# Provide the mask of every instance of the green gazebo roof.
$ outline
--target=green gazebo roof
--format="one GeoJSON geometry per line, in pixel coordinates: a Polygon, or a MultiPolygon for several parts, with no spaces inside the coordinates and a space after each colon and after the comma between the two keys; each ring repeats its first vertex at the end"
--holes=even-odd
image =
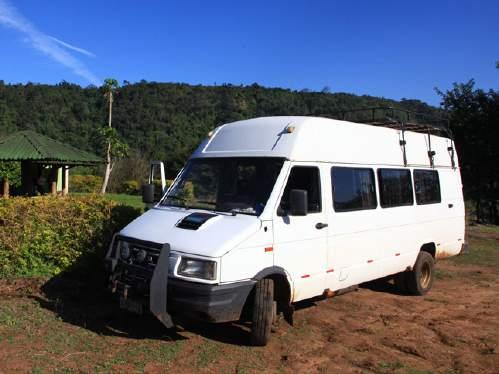
{"type": "Polygon", "coordinates": [[[22,161],[27,160],[37,162],[45,162],[53,164],[60,164],[83,165],[102,163],[105,161],[95,155],[85,151],[80,150],[71,146],[32,131],[21,131],[12,134],[0,140],[0,161],[22,161]]]}

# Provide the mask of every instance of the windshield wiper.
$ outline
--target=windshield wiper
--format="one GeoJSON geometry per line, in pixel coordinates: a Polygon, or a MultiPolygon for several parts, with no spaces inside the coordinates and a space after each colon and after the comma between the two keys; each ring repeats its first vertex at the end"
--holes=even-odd
{"type": "Polygon", "coordinates": [[[256,212],[251,212],[244,210],[243,210],[236,208],[232,208],[230,209],[223,209],[225,210],[220,209],[216,209],[213,211],[216,211],[225,213],[229,213],[234,216],[238,214],[252,215],[255,216],[256,214],[256,212]]]}
{"type": "Polygon", "coordinates": [[[216,207],[216,202],[208,201],[203,201],[199,200],[195,202],[203,204],[215,205],[216,207]]]}

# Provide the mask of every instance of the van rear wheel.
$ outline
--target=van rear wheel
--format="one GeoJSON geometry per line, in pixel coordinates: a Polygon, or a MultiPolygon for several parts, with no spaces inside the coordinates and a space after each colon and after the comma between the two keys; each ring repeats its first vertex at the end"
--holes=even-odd
{"type": "Polygon", "coordinates": [[[418,256],[416,262],[412,271],[406,273],[405,275],[407,283],[407,287],[410,293],[414,295],[424,295],[431,289],[434,279],[434,260],[431,254],[425,251],[421,251],[418,256]]]}
{"type": "Polygon", "coordinates": [[[273,322],[275,318],[276,309],[274,299],[274,281],[268,277],[259,281],[258,282],[255,287],[255,294],[252,317],[251,334],[251,344],[258,346],[263,346],[267,344],[270,338],[273,322]]]}

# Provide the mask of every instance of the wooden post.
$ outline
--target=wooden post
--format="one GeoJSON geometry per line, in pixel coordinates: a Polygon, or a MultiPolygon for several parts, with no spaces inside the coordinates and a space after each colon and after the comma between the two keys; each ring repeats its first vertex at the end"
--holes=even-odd
{"type": "Polygon", "coordinates": [[[9,188],[9,182],[7,177],[4,177],[3,182],[3,196],[4,198],[8,198],[10,193],[9,188]]]}
{"type": "Polygon", "coordinates": [[[57,181],[58,169],[56,165],[52,165],[50,175],[50,190],[52,195],[55,196],[57,195],[57,181]]]}
{"type": "Polygon", "coordinates": [[[66,196],[69,192],[69,167],[66,165],[64,165],[63,168],[62,179],[63,177],[63,187],[62,192],[63,196],[66,196]]]}

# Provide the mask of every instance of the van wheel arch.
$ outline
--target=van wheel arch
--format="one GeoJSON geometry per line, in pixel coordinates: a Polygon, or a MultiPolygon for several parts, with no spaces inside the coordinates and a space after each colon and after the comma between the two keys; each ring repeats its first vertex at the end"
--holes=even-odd
{"type": "MultiPolygon", "coordinates": [[[[274,267],[265,268],[254,276],[253,279],[258,282],[259,281],[266,278],[272,279],[274,284],[274,298],[277,303],[277,313],[282,313],[285,320],[292,325],[292,315],[293,309],[291,305],[292,289],[289,279],[286,272],[283,268],[274,266],[274,267]]],[[[251,309],[254,297],[254,287],[246,299],[245,309],[249,308],[251,309]]]]}
{"type": "Polygon", "coordinates": [[[422,251],[429,253],[433,258],[434,260],[436,257],[436,246],[434,242],[430,242],[422,245],[420,249],[420,253],[422,251]]]}

